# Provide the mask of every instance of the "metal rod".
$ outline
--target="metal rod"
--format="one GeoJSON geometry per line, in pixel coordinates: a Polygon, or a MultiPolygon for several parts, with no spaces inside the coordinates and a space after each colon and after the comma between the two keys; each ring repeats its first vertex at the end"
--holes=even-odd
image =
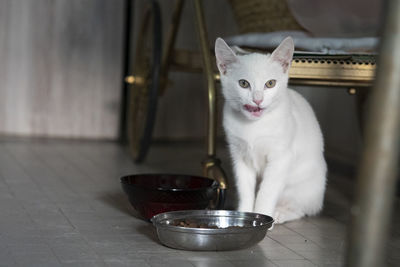
{"type": "Polygon", "coordinates": [[[168,72],[171,61],[173,54],[173,50],[175,43],[178,30],[180,24],[181,16],[184,4],[184,0],[176,0],[174,6],[171,20],[167,36],[165,50],[163,54],[162,64],[161,69],[161,76],[163,82],[161,86],[161,94],[163,93],[167,84],[167,80],[168,72]]]}
{"type": "Polygon", "coordinates": [[[347,264],[349,266],[369,267],[384,266],[385,247],[389,231],[389,225],[395,191],[397,162],[399,151],[400,105],[400,49],[400,1],[396,0],[387,1],[387,6],[377,72],[377,77],[371,95],[369,105],[369,114],[366,125],[365,145],[358,174],[356,202],[351,208],[352,218],[347,264]]]}
{"type": "Polygon", "coordinates": [[[216,142],[216,125],[217,121],[216,98],[216,92],[214,80],[213,66],[211,62],[212,57],[211,56],[205,21],[204,16],[202,4],[202,0],[194,0],[194,4],[195,10],[198,33],[203,60],[203,68],[207,79],[208,97],[208,118],[207,141],[207,153],[209,157],[214,157],[216,153],[215,140],[216,142]]]}

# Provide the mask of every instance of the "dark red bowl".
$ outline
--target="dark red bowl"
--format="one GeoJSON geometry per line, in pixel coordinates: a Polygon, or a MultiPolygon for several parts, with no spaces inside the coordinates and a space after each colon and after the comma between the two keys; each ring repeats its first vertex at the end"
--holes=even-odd
{"type": "MultiPolygon", "coordinates": [[[[149,219],[155,215],[163,212],[179,210],[195,210],[204,209],[210,207],[210,203],[216,202],[219,186],[218,182],[209,178],[187,175],[159,174],[140,174],[138,175],[129,175],[121,178],[122,188],[127,195],[131,204],[144,218],[149,219]]],[[[218,200],[221,201],[221,196],[218,200]]]]}

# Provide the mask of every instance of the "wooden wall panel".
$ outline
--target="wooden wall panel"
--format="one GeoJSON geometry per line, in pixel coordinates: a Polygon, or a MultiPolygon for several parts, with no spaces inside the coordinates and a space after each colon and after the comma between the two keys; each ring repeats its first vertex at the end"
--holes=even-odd
{"type": "Polygon", "coordinates": [[[115,139],[118,135],[119,112],[121,87],[122,56],[124,25],[124,0],[37,0],[33,1],[21,0],[1,0],[0,5],[0,134],[96,138],[104,138],[115,139]]]}

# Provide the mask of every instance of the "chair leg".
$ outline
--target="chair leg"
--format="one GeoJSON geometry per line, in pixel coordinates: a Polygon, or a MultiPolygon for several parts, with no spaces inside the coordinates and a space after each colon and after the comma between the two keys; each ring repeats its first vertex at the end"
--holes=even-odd
{"type": "Polygon", "coordinates": [[[359,122],[360,131],[362,136],[364,136],[365,125],[366,111],[366,104],[369,97],[370,89],[370,88],[362,88],[358,89],[356,94],[357,114],[359,122]]]}
{"type": "Polygon", "coordinates": [[[202,4],[202,0],[195,0],[194,5],[196,16],[196,21],[203,61],[203,70],[207,78],[208,98],[208,118],[207,141],[207,158],[203,163],[204,176],[205,175],[219,181],[221,188],[226,189],[226,177],[220,165],[220,161],[216,158],[216,146],[217,124],[217,108],[216,89],[214,77],[212,58],[209,48],[209,44],[203,10],[202,4]]]}

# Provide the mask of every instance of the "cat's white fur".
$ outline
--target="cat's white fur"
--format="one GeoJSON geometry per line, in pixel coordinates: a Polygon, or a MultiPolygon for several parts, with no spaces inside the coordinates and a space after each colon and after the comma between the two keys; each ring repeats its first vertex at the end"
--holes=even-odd
{"type": "Polygon", "coordinates": [[[323,137],[315,115],[310,105],[301,95],[287,87],[289,70],[294,49],[293,40],[288,36],[275,50],[272,54],[247,53],[234,47],[233,51],[221,38],[216,39],[215,49],[218,68],[220,72],[222,88],[225,101],[223,112],[223,124],[226,135],[233,164],[239,201],[238,210],[261,213],[273,216],[276,223],[281,223],[317,213],[322,209],[326,180],[326,164],[323,154],[323,137]],[[242,79],[248,80],[250,88],[242,88],[237,81],[242,79]],[[271,88],[266,88],[265,83],[272,79],[276,80],[275,86],[271,88]],[[251,109],[257,107],[256,102],[260,103],[258,113],[251,109]],[[244,106],[250,106],[250,110],[244,106]]]}

